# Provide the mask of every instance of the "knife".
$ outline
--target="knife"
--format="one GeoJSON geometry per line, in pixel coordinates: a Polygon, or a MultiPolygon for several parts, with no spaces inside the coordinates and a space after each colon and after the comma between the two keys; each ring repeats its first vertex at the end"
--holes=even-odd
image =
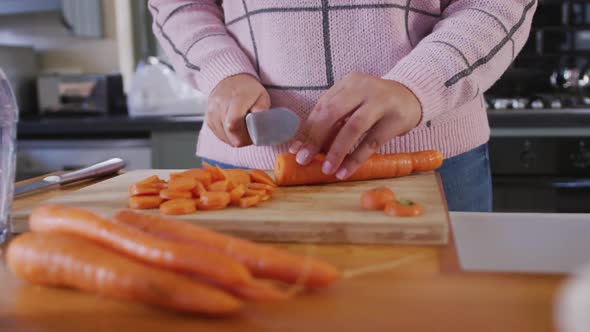
{"type": "Polygon", "coordinates": [[[99,177],[109,175],[119,171],[126,165],[125,161],[119,158],[114,158],[71,172],[59,175],[48,176],[39,181],[24,185],[15,187],[15,197],[38,190],[44,189],[46,190],[58,188],[59,186],[90,178],[99,177]]]}
{"type": "Polygon", "coordinates": [[[250,137],[254,145],[259,146],[273,146],[282,144],[291,140],[299,128],[300,122],[300,118],[292,111],[283,107],[275,108],[264,111],[254,113],[250,112],[245,117],[246,126],[250,137]]]}

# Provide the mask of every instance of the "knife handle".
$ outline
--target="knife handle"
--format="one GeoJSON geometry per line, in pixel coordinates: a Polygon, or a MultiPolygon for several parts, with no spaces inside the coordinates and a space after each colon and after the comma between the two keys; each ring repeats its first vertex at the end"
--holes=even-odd
{"type": "Polygon", "coordinates": [[[114,158],[71,172],[59,175],[59,184],[66,184],[86,179],[108,175],[112,174],[119,171],[126,165],[125,161],[119,158],[114,158]]]}

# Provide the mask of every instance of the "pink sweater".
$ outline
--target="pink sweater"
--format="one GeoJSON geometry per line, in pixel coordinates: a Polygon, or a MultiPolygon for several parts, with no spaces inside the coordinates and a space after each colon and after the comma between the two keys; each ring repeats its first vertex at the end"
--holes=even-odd
{"type": "MultiPolygon", "coordinates": [[[[423,107],[423,119],[417,127],[406,135],[393,139],[380,149],[380,153],[405,152],[426,149],[438,149],[448,158],[469,150],[488,141],[490,132],[482,94],[499,79],[526,42],[538,0],[246,0],[186,0],[150,0],[149,5],[155,21],[154,30],[162,46],[178,72],[199,90],[208,93],[223,79],[239,73],[248,73],[259,79],[269,92],[273,106],[286,106],[305,118],[323,92],[348,73],[360,72],[400,82],[413,91],[423,107]]],[[[205,124],[198,138],[197,155],[240,166],[271,169],[277,153],[287,151],[288,146],[234,148],[221,142],[205,124]]]]}

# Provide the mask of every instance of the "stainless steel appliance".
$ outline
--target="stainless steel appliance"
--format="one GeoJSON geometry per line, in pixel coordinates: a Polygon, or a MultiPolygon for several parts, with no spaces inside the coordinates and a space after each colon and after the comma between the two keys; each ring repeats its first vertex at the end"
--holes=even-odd
{"type": "Polygon", "coordinates": [[[118,74],[81,74],[77,75],[43,75],[38,78],[37,85],[40,114],[45,115],[82,114],[89,115],[122,114],[126,113],[126,103],[123,88],[122,76],[118,74]]]}

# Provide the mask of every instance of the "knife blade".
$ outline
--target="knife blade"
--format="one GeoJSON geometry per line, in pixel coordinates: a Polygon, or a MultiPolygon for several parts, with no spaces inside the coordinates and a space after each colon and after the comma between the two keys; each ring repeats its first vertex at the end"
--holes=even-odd
{"type": "Polygon", "coordinates": [[[275,108],[264,111],[253,113],[248,113],[245,118],[246,126],[251,139],[254,145],[259,146],[273,146],[283,144],[293,138],[300,126],[300,118],[292,111],[283,107],[275,108]]]}
{"type": "Polygon", "coordinates": [[[37,181],[24,185],[15,187],[15,197],[16,197],[43,189],[45,190],[49,190],[57,188],[61,185],[67,184],[86,179],[109,175],[119,171],[126,165],[125,161],[119,158],[114,158],[71,172],[70,172],[59,175],[48,176],[39,181],[37,181]]]}

